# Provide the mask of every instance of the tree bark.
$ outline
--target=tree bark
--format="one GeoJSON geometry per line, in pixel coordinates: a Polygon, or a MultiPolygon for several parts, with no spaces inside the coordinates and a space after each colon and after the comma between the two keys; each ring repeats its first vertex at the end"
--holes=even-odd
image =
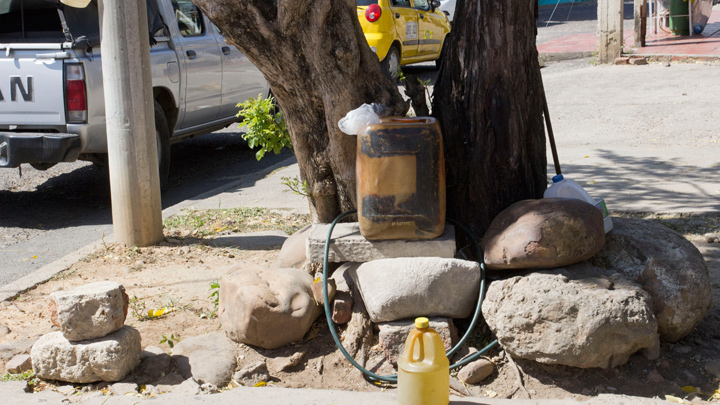
{"type": "Polygon", "coordinates": [[[240,50],[263,72],[284,115],[303,180],[307,182],[312,194],[311,203],[314,222],[330,222],[342,212],[356,207],[355,174],[356,138],[342,133],[336,123],[349,111],[365,103],[377,102],[387,105],[392,115],[404,115],[408,107],[394,84],[382,74],[377,56],[370,50],[359,23],[354,0],[194,0],[195,4],[219,27],[226,39],[240,50]]]}
{"type": "Polygon", "coordinates": [[[477,236],[482,236],[494,216],[513,203],[524,199],[541,198],[546,186],[547,167],[543,121],[543,91],[535,41],[535,1],[502,0],[488,1],[458,0],[456,17],[448,49],[434,90],[433,113],[439,120],[443,131],[446,167],[448,216],[468,225],[477,236]]]}

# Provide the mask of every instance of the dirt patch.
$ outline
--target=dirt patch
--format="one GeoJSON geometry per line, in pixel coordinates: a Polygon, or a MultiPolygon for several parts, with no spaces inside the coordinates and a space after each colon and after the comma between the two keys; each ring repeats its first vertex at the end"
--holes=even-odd
{"type": "MultiPolygon", "coordinates": [[[[141,249],[110,245],[72,266],[49,281],[0,306],[0,324],[7,325],[11,332],[0,339],[0,368],[16,353],[27,352],[38,337],[53,330],[45,311],[48,295],[54,292],[97,281],[110,280],[122,282],[131,298],[130,309],[126,323],[140,330],[143,347],[157,346],[169,353],[171,349],[167,341],[186,338],[221,329],[211,295],[211,284],[240,261],[272,266],[278,250],[253,251],[205,246],[214,235],[176,229],[167,233],[168,241],[162,246],[141,249]],[[166,315],[147,320],[148,311],[167,307],[166,315]]],[[[480,385],[470,386],[455,383],[454,392],[478,396],[525,398],[528,393],[533,398],[567,398],[584,399],[603,393],[663,398],[672,395],[697,402],[705,401],[719,388],[720,358],[720,243],[704,241],[705,230],[714,228],[715,221],[702,225],[696,217],[673,222],[674,226],[701,250],[709,266],[715,300],[711,311],[690,335],[676,344],[662,343],[660,359],[649,361],[637,353],[625,365],[609,370],[549,366],[516,359],[516,366],[497,346],[486,354],[497,366],[495,373],[480,385]],[[699,388],[705,395],[688,395],[682,389],[689,386],[699,388]]],[[[266,358],[274,386],[369,391],[385,389],[385,386],[368,383],[344,358],[334,345],[324,318],[320,317],[303,341],[275,350],[262,350],[242,344],[234,344],[239,368],[261,359],[266,358]],[[304,353],[300,364],[284,372],[275,367],[295,353],[304,353]]],[[[367,367],[379,374],[390,374],[396,372],[383,358],[376,334],[367,367]]],[[[473,345],[480,347],[491,339],[481,328],[472,338],[473,345]]],[[[61,383],[41,382],[38,389],[57,389],[67,392],[61,383]]],[[[102,385],[89,384],[76,387],[85,392],[101,389],[102,385]]],[[[207,229],[222,229],[223,225],[210,220],[207,229]]],[[[461,319],[457,323],[461,330],[464,324],[461,319]]],[[[232,383],[225,390],[236,386],[232,383]]]]}

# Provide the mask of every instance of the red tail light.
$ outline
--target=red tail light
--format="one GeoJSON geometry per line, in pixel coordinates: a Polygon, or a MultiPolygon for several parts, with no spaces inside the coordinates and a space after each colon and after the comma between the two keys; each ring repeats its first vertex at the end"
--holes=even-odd
{"type": "Polygon", "coordinates": [[[84,71],[82,65],[78,64],[65,64],[65,77],[67,116],[67,123],[83,123],[87,121],[87,113],[86,92],[84,71]]]}
{"type": "Polygon", "coordinates": [[[377,21],[380,17],[382,13],[382,11],[381,7],[377,4],[372,4],[366,9],[365,14],[366,18],[369,22],[373,22],[377,21]]]}

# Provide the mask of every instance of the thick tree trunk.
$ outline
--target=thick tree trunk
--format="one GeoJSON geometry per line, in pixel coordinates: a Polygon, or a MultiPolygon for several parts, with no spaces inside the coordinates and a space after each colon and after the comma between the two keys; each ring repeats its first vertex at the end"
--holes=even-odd
{"type": "Polygon", "coordinates": [[[222,31],[225,38],[239,48],[264,74],[283,112],[303,178],[308,184],[312,193],[313,219],[317,222],[330,222],[341,212],[355,208],[355,168],[356,138],[341,133],[336,124],[347,112],[365,103],[376,102],[386,104],[394,115],[404,115],[407,107],[395,85],[382,74],[377,57],[368,46],[359,23],[355,0],[193,0],[222,31]]]}
{"type": "Polygon", "coordinates": [[[498,0],[490,1],[458,0],[457,7],[463,13],[456,13],[450,45],[434,90],[433,112],[441,123],[444,139],[447,180],[448,216],[468,225],[478,236],[482,236],[493,216],[516,201],[541,197],[546,187],[546,158],[543,122],[542,86],[535,40],[535,0],[498,0]]]}

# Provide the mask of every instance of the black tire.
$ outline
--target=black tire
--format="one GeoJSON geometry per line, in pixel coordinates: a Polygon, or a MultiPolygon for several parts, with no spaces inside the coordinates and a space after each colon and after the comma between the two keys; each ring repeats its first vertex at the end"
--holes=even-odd
{"type": "Polygon", "coordinates": [[[154,109],[156,136],[156,140],[158,149],[158,158],[159,176],[161,189],[165,189],[167,185],[168,181],[170,166],[171,149],[170,148],[170,132],[168,123],[164,112],[160,104],[156,100],[154,103],[154,109]]]}
{"type": "Polygon", "coordinates": [[[393,45],[389,50],[384,60],[380,63],[383,73],[393,81],[393,83],[397,82],[398,76],[398,70],[400,67],[400,53],[396,45],[393,45]]]}

